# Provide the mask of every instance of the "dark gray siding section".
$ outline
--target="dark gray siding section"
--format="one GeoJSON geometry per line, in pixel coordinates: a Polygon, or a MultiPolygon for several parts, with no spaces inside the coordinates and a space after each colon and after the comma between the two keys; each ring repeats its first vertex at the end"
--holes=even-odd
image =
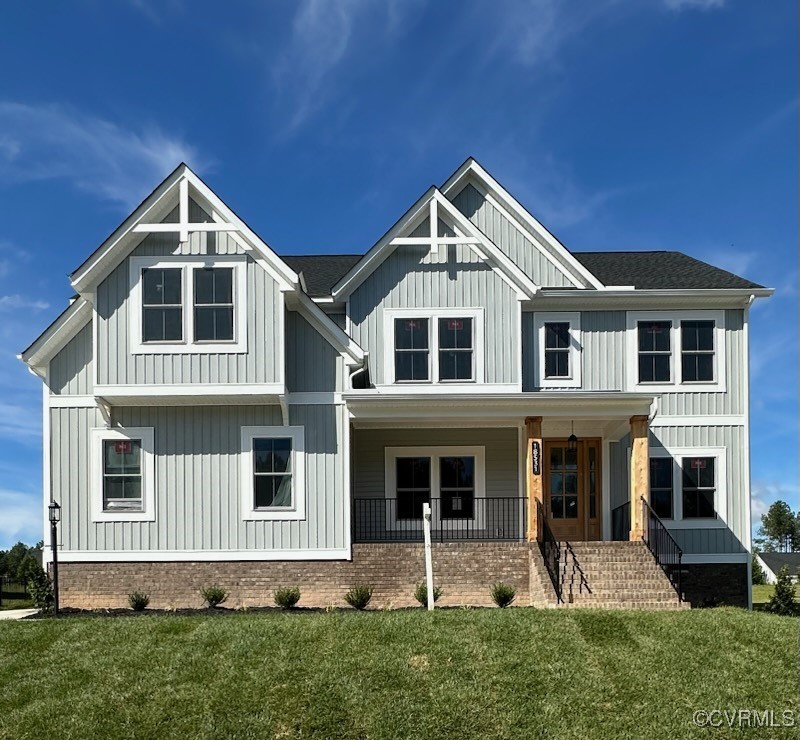
{"type": "Polygon", "coordinates": [[[485,379],[487,383],[520,383],[520,373],[518,349],[521,335],[517,294],[494,269],[466,246],[449,248],[447,260],[441,261],[425,247],[403,247],[395,250],[349,297],[352,338],[369,354],[373,383],[382,384],[390,382],[385,373],[384,350],[384,308],[419,308],[422,315],[425,308],[483,308],[485,319],[484,335],[485,379]]]}
{"type": "Polygon", "coordinates": [[[49,372],[49,386],[52,393],[60,395],[87,395],[93,393],[93,358],[92,323],[90,322],[50,361],[49,372]]]}

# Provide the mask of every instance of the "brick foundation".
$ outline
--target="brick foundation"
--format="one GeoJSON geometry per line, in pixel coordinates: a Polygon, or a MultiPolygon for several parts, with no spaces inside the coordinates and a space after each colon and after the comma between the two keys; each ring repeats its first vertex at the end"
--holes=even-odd
{"type": "MultiPolygon", "coordinates": [[[[198,590],[204,586],[219,585],[229,592],[227,607],[272,605],[274,589],[298,585],[302,594],[299,605],[309,607],[344,606],[343,594],[354,584],[367,584],[373,587],[372,605],[379,608],[417,606],[413,593],[417,584],[425,581],[424,546],[402,543],[353,545],[353,561],[112,562],[59,564],[60,600],[62,606],[86,609],[128,607],[128,593],[143,591],[150,594],[152,608],[201,607],[203,603],[198,590]]],[[[487,543],[470,542],[433,544],[433,565],[436,582],[445,590],[440,605],[491,605],[490,588],[499,580],[517,588],[517,605],[530,604],[530,550],[527,542],[487,543]]]]}
{"type": "Polygon", "coordinates": [[[715,564],[710,563],[685,565],[685,571],[682,581],[683,590],[687,600],[695,607],[722,605],[748,607],[748,585],[747,564],[743,563],[715,564]]]}

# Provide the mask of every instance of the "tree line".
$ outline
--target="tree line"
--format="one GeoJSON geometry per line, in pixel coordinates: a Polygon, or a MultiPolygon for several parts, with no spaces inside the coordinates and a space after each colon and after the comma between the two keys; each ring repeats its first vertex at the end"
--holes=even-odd
{"type": "Polygon", "coordinates": [[[761,524],[754,542],[754,549],[759,552],[800,552],[800,511],[794,513],[788,503],[779,500],[773,503],[761,518],[761,524]]]}

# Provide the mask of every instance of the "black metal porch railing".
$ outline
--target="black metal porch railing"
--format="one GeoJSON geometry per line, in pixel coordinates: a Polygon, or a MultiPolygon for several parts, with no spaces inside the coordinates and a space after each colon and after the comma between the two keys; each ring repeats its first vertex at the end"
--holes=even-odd
{"type": "Polygon", "coordinates": [[[630,533],[630,500],[614,508],[611,513],[612,531],[612,541],[628,541],[630,533]]]}
{"type": "MultiPolygon", "coordinates": [[[[465,495],[455,496],[451,494],[444,498],[431,498],[431,535],[434,542],[469,540],[502,540],[509,541],[524,540],[526,536],[527,500],[523,497],[491,497],[477,498],[465,495]]],[[[355,498],[353,502],[353,541],[357,543],[384,542],[423,542],[422,499],[410,500],[400,500],[393,498],[355,498]]]]}
{"type": "Polygon", "coordinates": [[[643,525],[643,538],[644,542],[670,581],[678,596],[679,601],[683,601],[681,578],[681,570],[682,550],[661,520],[642,496],[640,502],[642,507],[643,525]]]}
{"type": "Polygon", "coordinates": [[[545,566],[554,588],[555,594],[558,602],[563,601],[563,582],[564,574],[561,568],[561,546],[554,536],[545,516],[544,508],[541,502],[537,500],[536,504],[537,508],[538,534],[537,538],[545,566]]]}

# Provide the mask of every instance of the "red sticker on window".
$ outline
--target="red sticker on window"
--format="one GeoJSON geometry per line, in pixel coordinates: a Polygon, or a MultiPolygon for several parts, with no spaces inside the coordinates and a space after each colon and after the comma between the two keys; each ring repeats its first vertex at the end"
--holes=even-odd
{"type": "Polygon", "coordinates": [[[448,322],[448,330],[463,330],[463,320],[451,319],[448,322]]]}
{"type": "Polygon", "coordinates": [[[406,322],[406,328],[411,330],[420,328],[420,322],[417,320],[409,320],[407,321],[406,322]]]}
{"type": "Polygon", "coordinates": [[[658,324],[652,324],[647,327],[647,332],[654,334],[658,334],[662,333],[664,329],[662,325],[658,324]]]}
{"type": "Polygon", "coordinates": [[[132,450],[132,445],[131,441],[115,441],[115,454],[130,454],[132,450]]]}
{"type": "Polygon", "coordinates": [[[696,469],[705,469],[707,464],[705,459],[692,459],[691,466],[696,469]]]}

